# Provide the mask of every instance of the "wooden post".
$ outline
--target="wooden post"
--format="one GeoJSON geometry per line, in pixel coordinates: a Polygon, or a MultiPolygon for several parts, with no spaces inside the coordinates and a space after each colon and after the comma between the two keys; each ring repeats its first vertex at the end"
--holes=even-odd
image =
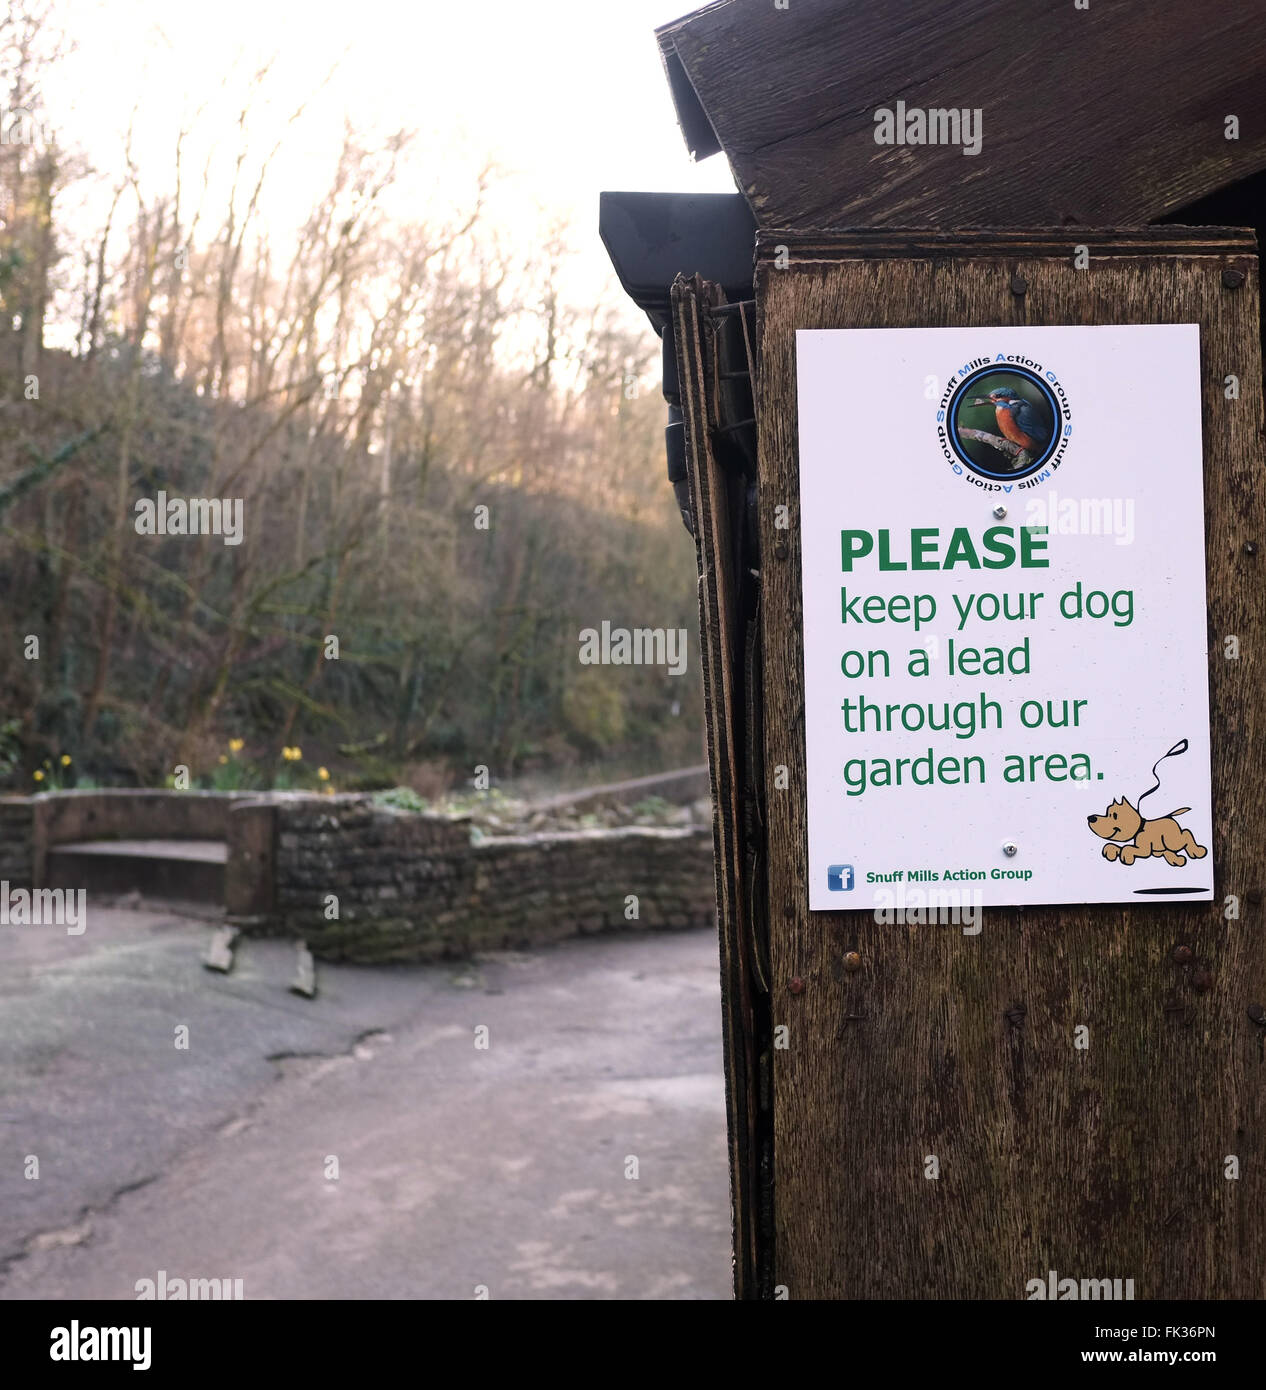
{"type": "Polygon", "coordinates": [[[723,468],[714,447],[722,395],[718,347],[719,316],[739,314],[729,332],[742,345],[748,373],[755,373],[755,345],[749,338],[750,314],[726,302],[719,286],[680,277],[672,289],[673,326],[687,445],[691,506],[699,572],[700,624],[712,801],[734,1239],[735,1296],[747,1298],[768,1294],[772,1220],[768,1186],[771,1161],[772,1109],[769,1091],[769,992],[763,904],[755,893],[763,835],[753,817],[762,800],[760,789],[758,629],[754,601],[755,585],[740,578],[747,553],[745,479],[723,468]]]}
{"type": "Polygon", "coordinates": [[[1266,955],[1262,897],[1266,835],[1266,588],[1263,584],[1262,384],[1255,243],[1236,230],[1173,228],[1101,232],[760,232],[757,262],[761,607],[771,1026],[788,1025],[791,1045],[773,1054],[773,1277],[791,1298],[1024,1298],[1026,1282],[1051,1270],[1134,1278],[1137,1299],[1260,1298],[1266,1293],[1266,955]],[[969,944],[956,932],[876,925],[872,914],[808,912],[802,610],[799,554],[795,330],[812,328],[1197,322],[1200,326],[1213,766],[1215,894],[1214,903],[985,910],[982,934],[969,944]],[[1078,1058],[1066,1040],[1075,1023],[1088,1022],[1102,1043],[1078,1058]],[[1094,247],[1090,269],[1073,268],[1073,241],[1094,247]],[[1223,638],[1239,636],[1240,660],[1223,660],[1223,638]],[[791,530],[775,532],[776,507],[791,508],[791,530]],[[940,1180],[925,1180],[926,1155],[939,1155],[940,1180]],[[787,790],[774,789],[771,768],[788,767],[787,790]],[[1227,400],[1223,380],[1238,375],[1240,399],[1227,400]],[[1227,921],[1223,901],[1234,896],[1241,915],[1227,921]],[[1239,1178],[1224,1175],[1227,1156],[1238,1156],[1239,1178]],[[1175,961],[1175,945],[1190,945],[1192,959],[1175,961]],[[845,953],[857,952],[860,969],[846,970],[845,953]]]}

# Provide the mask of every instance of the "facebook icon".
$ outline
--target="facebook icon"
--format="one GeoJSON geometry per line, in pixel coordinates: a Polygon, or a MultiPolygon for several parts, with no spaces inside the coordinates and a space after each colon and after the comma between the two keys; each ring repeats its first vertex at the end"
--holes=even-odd
{"type": "Polygon", "coordinates": [[[833,891],[847,891],[854,889],[854,870],[852,865],[833,865],[828,867],[828,890],[833,891]]]}

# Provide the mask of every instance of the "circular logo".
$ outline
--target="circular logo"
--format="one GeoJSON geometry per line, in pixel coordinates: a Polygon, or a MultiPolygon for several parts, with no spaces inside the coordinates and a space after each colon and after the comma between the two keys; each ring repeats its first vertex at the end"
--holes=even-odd
{"type": "Polygon", "coordinates": [[[940,418],[943,447],[975,476],[992,482],[1011,483],[1030,478],[1048,466],[1055,468],[1071,430],[1066,396],[1053,372],[1045,371],[1039,363],[1029,366],[998,359],[951,381],[940,418]]]}

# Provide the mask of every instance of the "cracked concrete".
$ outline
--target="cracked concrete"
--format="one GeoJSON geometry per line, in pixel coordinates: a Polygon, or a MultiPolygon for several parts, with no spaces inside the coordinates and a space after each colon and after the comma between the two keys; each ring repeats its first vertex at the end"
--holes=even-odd
{"type": "Polygon", "coordinates": [[[710,933],[616,935],[447,966],[370,968],[320,965],[315,1001],[288,994],[295,948],[288,942],[238,941],[234,973],[223,977],[201,966],[211,927],[169,914],[91,908],[87,933],[75,939],[38,927],[0,932],[0,1298],[135,1298],[135,1283],[164,1269],[173,1277],[244,1279],[246,1298],[472,1298],[480,1285],[494,1298],[729,1298],[729,1225],[716,946],[710,933]],[[23,1177],[28,1154],[39,1158],[39,1180],[23,1177]],[[173,1045],[178,1026],[189,1028],[188,1050],[173,1045]]]}

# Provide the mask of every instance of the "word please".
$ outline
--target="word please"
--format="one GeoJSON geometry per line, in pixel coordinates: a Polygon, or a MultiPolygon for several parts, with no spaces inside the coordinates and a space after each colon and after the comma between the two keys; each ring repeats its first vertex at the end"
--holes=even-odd
{"type": "MultiPolygon", "coordinates": [[[[894,558],[890,530],[882,529],[876,533],[860,530],[841,531],[842,567],[844,572],[854,572],[854,561],[876,554],[879,571],[952,569],[961,564],[974,569],[1004,569],[1017,563],[1016,529],[1008,526],[997,526],[986,529],[982,536],[983,561],[967,527],[953,528],[943,559],[940,554],[941,528],[911,528],[904,552],[910,559],[894,558]]],[[[1021,568],[1048,568],[1049,560],[1041,557],[1046,548],[1046,527],[1020,527],[1018,554],[1021,568]]]]}

